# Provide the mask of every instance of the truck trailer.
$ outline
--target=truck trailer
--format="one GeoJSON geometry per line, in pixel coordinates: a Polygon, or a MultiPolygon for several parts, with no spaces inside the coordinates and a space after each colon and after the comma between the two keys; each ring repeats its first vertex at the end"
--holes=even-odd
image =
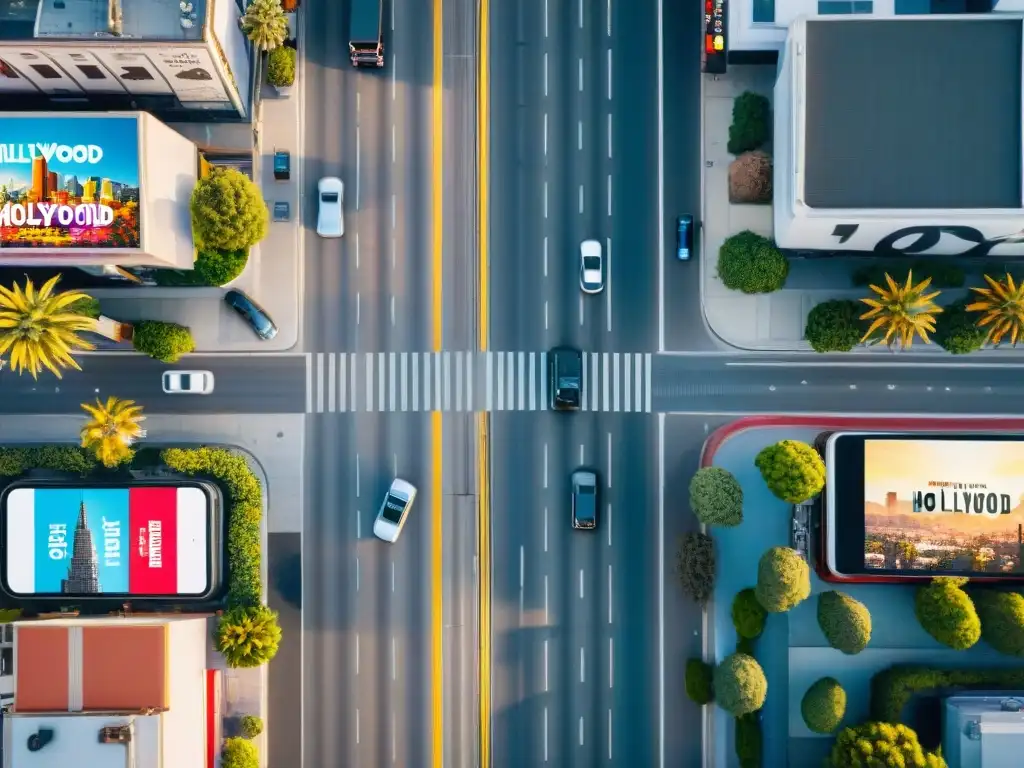
{"type": "Polygon", "coordinates": [[[352,65],[356,67],[369,66],[380,68],[384,67],[383,24],[383,0],[352,0],[351,5],[350,30],[350,57],[352,65]]]}

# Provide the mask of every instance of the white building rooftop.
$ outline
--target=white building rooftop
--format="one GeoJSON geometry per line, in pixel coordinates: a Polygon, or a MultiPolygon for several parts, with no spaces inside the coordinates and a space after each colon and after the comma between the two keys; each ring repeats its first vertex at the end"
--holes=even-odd
{"type": "Polygon", "coordinates": [[[206,13],[207,0],[99,0],[35,0],[38,6],[33,37],[40,38],[94,39],[98,38],[149,39],[176,41],[194,41],[202,39],[206,13]],[[120,34],[115,33],[113,20],[120,9],[121,25],[120,34]]]}

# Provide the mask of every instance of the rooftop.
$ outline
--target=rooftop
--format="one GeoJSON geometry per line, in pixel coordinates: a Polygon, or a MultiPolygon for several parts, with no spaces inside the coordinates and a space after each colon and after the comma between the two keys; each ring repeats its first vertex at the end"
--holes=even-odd
{"type": "Polygon", "coordinates": [[[4,716],[4,730],[5,746],[9,754],[8,767],[13,768],[111,768],[150,768],[160,765],[160,716],[65,715],[51,716],[15,716],[4,716]],[[121,744],[102,744],[99,740],[100,728],[124,726],[131,726],[134,760],[129,760],[126,746],[121,744]],[[42,730],[51,730],[54,738],[39,751],[28,750],[28,738],[42,730]]]}
{"type": "Polygon", "coordinates": [[[1022,159],[1021,153],[1022,27],[1021,19],[919,19],[813,20],[806,21],[804,179],[803,201],[813,209],[1013,209],[1021,207],[1022,159]]]}
{"type": "MultiPolygon", "coordinates": [[[[185,10],[180,0],[24,0],[24,16],[33,8],[34,30],[28,36],[38,38],[87,39],[143,39],[177,41],[196,41],[201,39],[208,5],[207,0],[184,0],[185,10]],[[114,34],[111,23],[112,11],[119,4],[121,11],[121,28],[119,36],[114,34]]],[[[3,12],[8,6],[15,7],[23,4],[9,0],[0,0],[0,20],[5,16],[3,12]]]]}

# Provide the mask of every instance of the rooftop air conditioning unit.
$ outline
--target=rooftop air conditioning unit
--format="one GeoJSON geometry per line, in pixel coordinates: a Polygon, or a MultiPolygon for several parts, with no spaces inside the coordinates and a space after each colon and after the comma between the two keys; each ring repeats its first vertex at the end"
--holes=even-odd
{"type": "Polygon", "coordinates": [[[30,735],[27,740],[27,746],[29,751],[33,752],[37,752],[41,750],[50,742],[54,739],[55,734],[53,729],[49,728],[40,728],[37,732],[30,735]]]}

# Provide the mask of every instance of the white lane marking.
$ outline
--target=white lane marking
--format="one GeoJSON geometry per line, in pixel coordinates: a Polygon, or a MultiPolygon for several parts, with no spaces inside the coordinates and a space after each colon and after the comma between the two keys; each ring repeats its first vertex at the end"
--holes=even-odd
{"type": "Polygon", "coordinates": [[[612,711],[609,707],[608,714],[608,755],[610,761],[613,757],[612,742],[612,711]]]}
{"type": "Polygon", "coordinates": [[[608,623],[613,624],[613,566],[609,563],[608,570],[608,623]]]}
{"type": "Polygon", "coordinates": [[[398,466],[398,462],[397,453],[393,453],[393,472],[392,476],[396,478],[399,477],[398,466]]]}
{"type": "Polygon", "coordinates": [[[392,679],[397,680],[397,642],[395,637],[393,635],[391,645],[392,679]]]}
{"type": "MultiPolygon", "coordinates": [[[[395,7],[397,3],[393,2],[389,5],[391,5],[391,30],[394,31],[395,27],[395,7]]],[[[394,72],[393,60],[392,63],[392,68],[394,72]]],[[[394,57],[391,58],[394,59],[394,57]]]]}
{"type": "Polygon", "coordinates": [[[544,511],[544,552],[547,553],[548,551],[548,507],[545,506],[544,511]]]}
{"type": "Polygon", "coordinates": [[[549,302],[545,301],[544,306],[544,320],[545,330],[548,330],[549,326],[549,310],[548,303],[549,302]]]}
{"type": "Polygon", "coordinates": [[[582,119],[578,123],[578,148],[581,152],[583,148],[583,128],[582,119]]]}
{"type": "Polygon", "coordinates": [[[544,235],[543,242],[543,271],[544,277],[548,277],[548,237],[544,235]]]}
{"type": "Polygon", "coordinates": [[[361,575],[360,560],[357,556],[355,563],[356,569],[356,591],[358,592],[360,589],[361,579],[361,575]]]}
{"type": "Polygon", "coordinates": [[[584,570],[580,568],[579,575],[579,595],[582,600],[584,597],[584,570]]]}
{"type": "Polygon", "coordinates": [[[612,546],[612,505],[610,502],[607,506],[607,526],[606,524],[607,533],[608,547],[612,546]]]}
{"type": "Polygon", "coordinates": [[[582,327],[584,324],[584,302],[582,292],[579,297],[579,322],[582,327]]]}
{"type": "Polygon", "coordinates": [[[544,753],[544,761],[548,762],[548,710],[545,705],[543,712],[543,731],[544,753]]]}
{"type": "MultiPolygon", "coordinates": [[[[396,98],[397,72],[397,56],[393,53],[391,57],[392,61],[391,68],[392,72],[391,85],[391,93],[393,102],[396,98]]],[[[392,3],[392,17],[394,14],[394,7],[395,3],[392,3]]],[[[392,29],[394,29],[394,24],[392,21],[392,29]]]]}
{"type": "Polygon", "coordinates": [[[549,687],[549,649],[548,640],[545,638],[543,646],[543,658],[544,680],[544,691],[548,693],[549,687]]]}
{"type": "MultiPolygon", "coordinates": [[[[357,509],[356,512],[357,534],[357,539],[361,539],[361,524],[362,520],[361,515],[361,511],[357,509]]],[[[357,560],[357,592],[358,590],[358,558],[357,560]]]]}
{"type": "Polygon", "coordinates": [[[355,245],[355,257],[357,271],[360,267],[360,260],[359,237],[358,232],[354,233],[355,245]]]}
{"type": "MultiPolygon", "coordinates": [[[[658,579],[658,638],[659,672],[658,690],[659,704],[659,767],[664,768],[665,712],[665,630],[664,579],[658,579]]],[[[658,563],[658,573],[664,573],[665,564],[664,541],[664,510],[665,458],[664,454],[665,440],[665,414],[658,414],[658,535],[657,543],[658,563]]],[[[659,0],[659,23],[661,15],[661,0],[659,0]]],[[[661,46],[660,23],[659,25],[659,50],[661,46]]]]}
{"type": "Polygon", "coordinates": [[[607,487],[612,489],[612,436],[611,432],[607,432],[607,487]]]}
{"type": "Polygon", "coordinates": [[[396,161],[396,127],[393,123],[392,128],[391,144],[392,152],[392,163],[394,164],[396,161]]]}
{"type": "MultiPolygon", "coordinates": [[[[360,210],[360,174],[361,162],[360,158],[361,152],[361,140],[360,129],[357,123],[356,132],[356,210],[360,210]]],[[[357,93],[357,110],[358,112],[359,96],[357,93]]]]}
{"type": "Polygon", "coordinates": [[[545,442],[543,452],[543,486],[545,489],[548,488],[548,444],[545,442]]]}
{"type": "Polygon", "coordinates": [[[582,747],[584,743],[584,719],[581,715],[579,722],[579,743],[582,747]]]}
{"type": "Polygon", "coordinates": [[[612,332],[612,283],[611,276],[612,272],[611,268],[612,264],[612,241],[609,236],[606,240],[606,266],[607,284],[606,288],[607,296],[606,309],[607,331],[612,332]]]}
{"type": "Polygon", "coordinates": [[[396,567],[394,562],[392,560],[391,567],[391,582],[392,592],[396,592],[396,567]]]}
{"type": "Polygon", "coordinates": [[[360,457],[358,453],[355,458],[356,471],[355,486],[355,494],[357,498],[360,496],[360,457]]]}
{"type": "Polygon", "coordinates": [[[579,462],[582,466],[585,462],[585,445],[581,443],[579,453],[580,457],[579,462]]]}
{"type": "Polygon", "coordinates": [[[545,112],[543,116],[543,152],[546,158],[548,152],[548,114],[545,112]]]}
{"type": "Polygon", "coordinates": [[[544,181],[543,186],[543,214],[545,219],[549,218],[548,217],[548,185],[547,181],[544,181]]]}
{"type": "Polygon", "coordinates": [[[612,81],[612,51],[610,47],[607,51],[607,97],[610,102],[613,96],[612,81]]]}
{"type": "Polygon", "coordinates": [[[579,28],[582,29],[584,28],[584,15],[583,0],[579,0],[579,4],[578,5],[579,9],[578,13],[579,17],[579,28]]]}
{"type": "Polygon", "coordinates": [[[358,632],[355,636],[355,674],[359,676],[360,666],[360,644],[359,635],[358,632]]]}
{"type": "Polygon", "coordinates": [[[548,95],[548,54],[545,52],[543,56],[543,84],[544,96],[547,97],[548,95]]]}
{"type": "Polygon", "coordinates": [[[359,325],[361,321],[361,296],[360,292],[357,292],[356,303],[356,324],[359,325]]]}
{"type": "MultiPolygon", "coordinates": [[[[665,351],[664,280],[665,245],[664,154],[664,21],[663,0],[657,1],[657,111],[658,121],[657,144],[658,170],[657,174],[658,202],[656,220],[652,230],[657,233],[658,251],[658,324],[659,352],[665,351]]],[[[659,767],[664,768],[665,763],[664,752],[664,710],[662,705],[659,738],[659,767]]]]}
{"type": "Polygon", "coordinates": [[[390,313],[392,327],[396,325],[396,297],[392,293],[390,301],[390,313]]]}
{"type": "Polygon", "coordinates": [[[581,215],[584,211],[584,187],[581,183],[579,189],[579,212],[581,215]]]}
{"type": "Polygon", "coordinates": [[[581,645],[580,652],[580,682],[583,683],[585,682],[585,660],[584,649],[581,645]]]}
{"type": "Polygon", "coordinates": [[[583,83],[583,59],[581,56],[578,60],[578,83],[579,91],[583,92],[584,88],[583,83]]]}
{"type": "Polygon", "coordinates": [[[607,115],[607,151],[609,161],[613,156],[613,140],[612,115],[609,111],[607,115]]]}
{"type": "Polygon", "coordinates": [[[524,602],[525,601],[524,586],[525,562],[524,547],[520,546],[520,583],[519,606],[519,613],[520,625],[522,625],[523,621],[525,607],[524,602]]]}
{"type": "Polygon", "coordinates": [[[360,742],[360,710],[357,708],[355,712],[355,718],[356,744],[358,745],[360,742]]]}
{"type": "Polygon", "coordinates": [[[607,180],[607,214],[610,218],[612,215],[612,175],[608,173],[607,180]]]}
{"type": "Polygon", "coordinates": [[[550,625],[549,614],[549,585],[548,576],[544,575],[544,607],[545,625],[550,625]]]}
{"type": "Polygon", "coordinates": [[[548,0],[544,0],[544,36],[546,39],[549,35],[549,29],[548,20],[549,16],[548,11],[548,0]]]}
{"type": "Polygon", "coordinates": [[[610,37],[612,33],[612,0],[607,0],[607,35],[610,37]]]}
{"type": "Polygon", "coordinates": [[[614,682],[614,661],[613,638],[609,636],[609,689],[613,688],[614,682]]]}

